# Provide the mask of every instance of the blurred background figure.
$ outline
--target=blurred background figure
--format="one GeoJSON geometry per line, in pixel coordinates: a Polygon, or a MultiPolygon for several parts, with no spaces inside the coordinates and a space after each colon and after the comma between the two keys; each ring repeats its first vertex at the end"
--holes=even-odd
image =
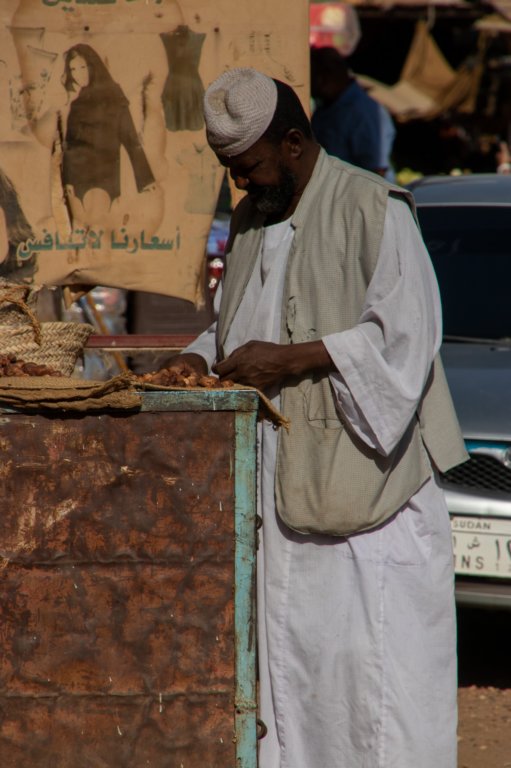
{"type": "Polygon", "coordinates": [[[391,155],[395,134],[395,126],[387,109],[370,97],[354,78],[346,60],[335,47],[311,47],[311,93],[315,106],[312,118],[312,126],[316,139],[327,152],[347,162],[378,174],[392,180],[394,176],[391,160],[391,155]]]}

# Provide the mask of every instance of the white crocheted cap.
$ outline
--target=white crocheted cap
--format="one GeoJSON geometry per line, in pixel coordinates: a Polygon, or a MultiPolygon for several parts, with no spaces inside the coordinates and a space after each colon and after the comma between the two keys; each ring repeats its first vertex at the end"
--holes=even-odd
{"type": "Polygon", "coordinates": [[[204,101],[204,111],[207,138],[211,147],[216,153],[229,157],[238,155],[250,148],[266,131],[274,115],[277,103],[277,86],[271,78],[252,68],[235,68],[225,72],[212,83],[205,92],[204,101]]]}

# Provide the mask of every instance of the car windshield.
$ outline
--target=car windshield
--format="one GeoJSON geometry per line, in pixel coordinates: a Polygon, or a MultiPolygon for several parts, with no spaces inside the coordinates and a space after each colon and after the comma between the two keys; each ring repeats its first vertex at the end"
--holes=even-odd
{"type": "Polygon", "coordinates": [[[510,339],[511,332],[511,208],[507,206],[496,207],[438,206],[419,206],[418,211],[423,237],[433,262],[440,288],[443,310],[444,336],[480,339],[510,339]]]}

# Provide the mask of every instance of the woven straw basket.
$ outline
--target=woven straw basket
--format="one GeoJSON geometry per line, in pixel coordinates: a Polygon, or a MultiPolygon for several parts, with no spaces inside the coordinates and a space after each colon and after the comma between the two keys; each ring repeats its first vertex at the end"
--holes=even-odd
{"type": "Polygon", "coordinates": [[[61,372],[65,376],[71,376],[77,361],[83,352],[84,347],[89,336],[94,331],[93,327],[87,324],[67,322],[44,322],[39,325],[40,343],[36,342],[36,335],[32,324],[18,325],[0,325],[0,354],[12,355],[27,362],[46,365],[61,372]]]}
{"type": "Polygon", "coordinates": [[[0,281],[0,354],[12,356],[25,361],[48,366],[60,372],[65,376],[71,376],[78,359],[82,354],[85,345],[94,328],[90,324],[67,322],[46,322],[40,323],[34,312],[38,292],[26,286],[0,281]]]}
{"type": "Polygon", "coordinates": [[[0,278],[0,325],[25,325],[29,319],[34,317],[36,307],[38,290],[25,285],[13,283],[0,278]]]}

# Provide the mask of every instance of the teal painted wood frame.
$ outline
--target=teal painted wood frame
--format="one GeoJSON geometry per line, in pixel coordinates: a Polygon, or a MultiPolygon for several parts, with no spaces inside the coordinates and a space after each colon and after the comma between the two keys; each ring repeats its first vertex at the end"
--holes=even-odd
{"type": "Polygon", "coordinates": [[[143,393],[142,411],[235,411],[235,454],[234,458],[235,518],[235,646],[236,674],[235,707],[236,768],[257,768],[257,733],[256,664],[255,569],[256,549],[256,434],[257,412],[259,399],[256,392],[241,390],[203,391],[152,391],[143,393]]]}

